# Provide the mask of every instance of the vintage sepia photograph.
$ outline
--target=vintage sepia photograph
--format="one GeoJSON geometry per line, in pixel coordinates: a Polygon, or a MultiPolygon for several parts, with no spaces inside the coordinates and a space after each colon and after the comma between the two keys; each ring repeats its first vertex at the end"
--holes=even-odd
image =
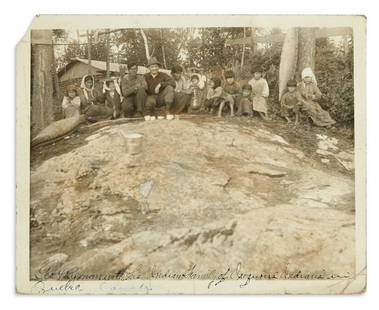
{"type": "MultiPolygon", "coordinates": [[[[280,22],[264,23],[257,16],[234,16],[224,25],[222,15],[212,24],[202,23],[202,16],[175,16],[188,22],[188,26],[178,23],[158,27],[146,17],[142,27],[130,20],[130,26],[101,23],[97,28],[67,15],[75,27],[38,26],[29,30],[25,58],[26,93],[20,106],[29,107],[27,128],[23,132],[29,154],[26,158],[25,185],[28,203],[17,203],[25,215],[22,230],[25,267],[17,271],[29,285],[22,292],[38,294],[120,293],[187,293],[191,294],[246,293],[361,293],[365,291],[364,232],[365,228],[364,179],[365,169],[356,170],[357,159],[366,154],[364,141],[359,140],[365,127],[362,115],[358,127],[356,117],[364,108],[362,79],[357,47],[365,38],[360,31],[365,25],[364,18],[349,16],[342,18],[320,16],[319,24],[308,24],[306,16],[282,16],[280,22]],[[361,225],[357,234],[357,213],[361,225]],[[292,291],[289,282],[297,285],[292,291]]],[[[45,23],[56,17],[42,16],[45,23]]]]}

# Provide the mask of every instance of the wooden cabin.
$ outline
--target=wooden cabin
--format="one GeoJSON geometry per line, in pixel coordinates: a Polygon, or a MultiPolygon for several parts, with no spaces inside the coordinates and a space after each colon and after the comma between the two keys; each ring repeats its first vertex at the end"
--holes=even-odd
{"type": "MultiPolygon", "coordinates": [[[[84,75],[91,74],[95,77],[96,80],[100,80],[106,78],[106,62],[103,61],[91,60],[91,65],[88,64],[88,59],[75,58],[64,67],[58,71],[58,75],[59,83],[62,89],[65,89],[67,86],[72,85],[80,86],[81,80],[84,75]]],[[[120,72],[120,64],[116,63],[110,63],[109,65],[111,76],[119,76],[120,72]]],[[[149,72],[149,69],[143,66],[138,66],[138,74],[144,74],[149,72]]],[[[162,69],[160,71],[170,74],[170,71],[162,69]]]]}

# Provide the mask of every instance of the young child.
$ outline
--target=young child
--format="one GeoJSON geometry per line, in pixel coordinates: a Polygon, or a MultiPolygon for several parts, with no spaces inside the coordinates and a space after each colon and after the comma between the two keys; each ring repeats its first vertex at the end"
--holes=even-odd
{"type": "Polygon", "coordinates": [[[63,99],[62,104],[62,109],[64,118],[69,118],[80,114],[80,98],[77,91],[75,87],[71,86],[70,86],[66,89],[66,93],[63,99]]]}
{"type": "Polygon", "coordinates": [[[112,111],[112,115],[114,119],[119,118],[121,115],[121,106],[122,98],[120,89],[118,85],[117,81],[112,79],[104,82],[104,87],[103,91],[104,91],[106,97],[105,100],[105,105],[107,109],[111,109],[112,111]]]}
{"type": "Polygon", "coordinates": [[[213,112],[215,108],[217,108],[223,100],[222,95],[223,95],[223,91],[221,85],[221,80],[218,78],[211,78],[208,82],[208,88],[206,97],[205,106],[209,111],[213,112]]]}
{"type": "Polygon", "coordinates": [[[200,85],[200,80],[199,75],[195,74],[191,76],[190,81],[190,88],[192,92],[191,95],[190,103],[188,109],[188,113],[191,113],[196,112],[201,110],[203,103],[203,92],[200,85]]]}
{"type": "Polygon", "coordinates": [[[228,103],[230,108],[231,116],[232,118],[234,115],[234,101],[231,97],[231,96],[225,93],[221,85],[221,79],[217,78],[212,78],[209,82],[209,87],[207,95],[206,106],[206,107],[210,108],[212,112],[218,107],[218,117],[222,117],[222,112],[224,107],[226,103],[228,103]]]}
{"type": "Polygon", "coordinates": [[[242,92],[241,86],[235,81],[235,75],[233,71],[226,71],[224,75],[226,81],[224,85],[223,89],[225,93],[230,95],[233,99],[235,103],[236,102],[238,97],[240,97],[242,92]]]}
{"type": "Polygon", "coordinates": [[[321,107],[316,101],[320,99],[322,95],[317,85],[316,79],[311,68],[305,68],[302,72],[302,81],[297,84],[297,89],[301,97],[302,110],[308,117],[312,119],[313,123],[317,126],[328,127],[336,123],[331,117],[329,113],[321,108],[321,107]]]}
{"type": "Polygon", "coordinates": [[[269,95],[269,88],[266,80],[262,76],[262,69],[257,67],[252,69],[253,77],[248,83],[252,86],[253,109],[253,111],[257,111],[263,120],[268,120],[267,99],[269,95]]]}
{"type": "Polygon", "coordinates": [[[253,116],[253,104],[251,94],[252,96],[252,86],[249,84],[245,84],[242,88],[242,95],[239,102],[238,108],[237,115],[242,116],[253,116]]]}
{"type": "Polygon", "coordinates": [[[298,122],[299,118],[299,111],[301,104],[301,97],[299,93],[296,89],[297,84],[295,80],[292,80],[288,81],[287,86],[288,92],[282,95],[281,102],[280,100],[281,108],[281,112],[282,116],[286,119],[289,124],[291,121],[290,117],[294,114],[295,116],[295,126],[298,122]]]}

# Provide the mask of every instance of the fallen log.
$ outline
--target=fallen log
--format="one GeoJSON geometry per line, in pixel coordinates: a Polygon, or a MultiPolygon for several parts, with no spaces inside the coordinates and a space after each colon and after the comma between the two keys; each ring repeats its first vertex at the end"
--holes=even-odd
{"type": "Polygon", "coordinates": [[[106,126],[113,125],[117,125],[122,124],[133,121],[140,121],[145,119],[142,117],[137,117],[135,118],[122,118],[113,120],[109,120],[99,121],[95,123],[88,125],[85,126],[85,128],[92,128],[90,129],[96,128],[100,128],[106,126]]]}
{"type": "Polygon", "coordinates": [[[31,142],[31,147],[35,147],[40,145],[44,145],[52,143],[63,138],[67,135],[73,132],[78,129],[78,128],[86,119],[85,115],[79,115],[69,118],[56,121],[49,125],[40,132],[31,142]]]}

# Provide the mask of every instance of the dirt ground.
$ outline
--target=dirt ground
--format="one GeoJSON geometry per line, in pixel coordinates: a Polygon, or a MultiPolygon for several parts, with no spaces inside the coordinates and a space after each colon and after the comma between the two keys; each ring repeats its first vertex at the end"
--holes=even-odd
{"type": "Polygon", "coordinates": [[[142,265],[147,275],[152,265],[179,271],[188,270],[192,265],[201,263],[202,270],[223,269],[225,264],[236,265],[242,262],[248,270],[261,273],[320,272],[326,275],[335,274],[354,274],[354,226],[354,174],[333,156],[317,154],[319,134],[338,139],[338,151],[352,151],[354,147],[351,131],[342,128],[328,129],[318,128],[303,124],[296,127],[281,121],[265,121],[240,117],[219,119],[215,117],[201,116],[192,118],[170,121],[136,122],[117,126],[95,127],[83,126],[73,135],[53,144],[33,149],[31,154],[31,277],[59,278],[58,274],[73,268],[80,274],[124,275],[137,265],[142,265]],[[146,139],[143,153],[132,160],[126,156],[122,142],[110,139],[112,133],[121,131],[144,133],[146,139]],[[152,186],[148,196],[141,195],[141,188],[152,186]],[[42,270],[54,270],[54,274],[47,275],[42,270]]]}

